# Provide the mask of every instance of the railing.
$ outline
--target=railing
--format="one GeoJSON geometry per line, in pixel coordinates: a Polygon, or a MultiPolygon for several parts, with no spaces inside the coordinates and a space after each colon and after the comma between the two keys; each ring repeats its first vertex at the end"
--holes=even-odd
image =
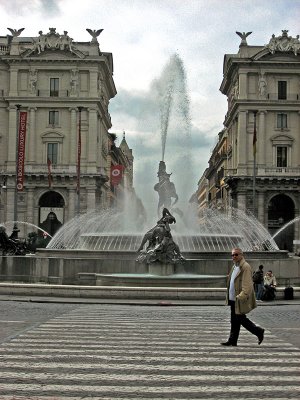
{"type": "Polygon", "coordinates": [[[225,176],[232,176],[237,175],[237,169],[225,169],[225,176]]]}
{"type": "MultiPolygon", "coordinates": [[[[76,165],[67,165],[57,164],[59,165],[52,164],[51,167],[51,173],[54,174],[72,174],[72,175],[77,173],[76,165]]],[[[25,165],[25,173],[28,174],[37,174],[39,173],[44,174],[48,174],[48,167],[47,163],[43,164],[25,165]]],[[[87,175],[107,175],[107,173],[106,168],[102,167],[95,167],[95,170],[92,172],[85,172],[85,169],[83,165],[82,168],[81,174],[82,176],[87,175]]]]}
{"type": "MultiPolygon", "coordinates": [[[[298,167],[279,167],[263,168],[259,168],[258,166],[257,171],[257,176],[300,176],[300,168],[298,167]]],[[[254,171],[250,168],[252,168],[253,167],[249,168],[250,173],[245,173],[245,169],[241,172],[237,169],[226,169],[225,172],[225,176],[236,176],[243,175],[252,176],[254,171]]]]}
{"type": "Polygon", "coordinates": [[[258,168],[258,175],[290,175],[288,176],[300,175],[300,168],[294,167],[275,167],[271,168],[266,168],[262,169],[258,168]]]}
{"type": "Polygon", "coordinates": [[[296,101],[300,99],[300,95],[298,94],[287,94],[285,99],[282,99],[278,98],[278,93],[269,93],[267,94],[267,98],[268,100],[285,101],[296,101]]]}
{"type": "Polygon", "coordinates": [[[0,54],[8,54],[9,52],[9,46],[5,45],[0,45],[0,54]]]}
{"type": "Polygon", "coordinates": [[[68,90],[50,91],[49,89],[43,90],[38,89],[36,94],[40,97],[50,97],[54,98],[61,97],[69,97],[70,93],[69,90],[68,90]]]}
{"type": "MultiPolygon", "coordinates": [[[[51,167],[51,172],[55,174],[65,174],[69,173],[72,174],[76,173],[76,165],[58,165],[52,164],[51,167]]],[[[48,167],[47,163],[43,164],[25,165],[25,173],[39,173],[48,174],[48,167]]]]}

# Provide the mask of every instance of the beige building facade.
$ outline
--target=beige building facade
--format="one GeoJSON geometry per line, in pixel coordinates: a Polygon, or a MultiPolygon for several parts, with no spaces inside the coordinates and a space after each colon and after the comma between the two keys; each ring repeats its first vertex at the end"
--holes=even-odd
{"type": "Polygon", "coordinates": [[[110,142],[108,131],[112,125],[108,109],[109,101],[117,94],[113,78],[113,54],[100,51],[98,37],[102,30],[94,31],[87,29],[91,36],[91,42],[75,42],[66,31],[58,33],[55,28],[50,28],[48,33],[39,32],[38,37],[23,37],[23,29],[17,30],[10,29],[11,35],[0,36],[0,184],[1,190],[0,213],[0,221],[4,222],[13,220],[26,221],[41,226],[50,214],[58,219],[57,225],[62,224],[76,215],[91,209],[109,207],[111,199],[110,171],[112,160],[109,156],[110,142]],[[15,196],[16,188],[16,140],[18,133],[18,112],[27,112],[25,159],[24,166],[24,189],[15,196]],[[17,214],[15,204],[15,198],[17,198],[17,214]]]}
{"type": "Polygon", "coordinates": [[[212,202],[224,186],[227,193],[221,192],[217,200],[224,202],[224,207],[231,206],[244,210],[251,210],[263,225],[273,234],[290,222],[289,226],[276,239],[280,248],[294,251],[293,241],[300,239],[300,221],[291,222],[300,216],[300,46],[299,35],[295,37],[289,36],[288,31],[284,30],[279,36],[272,35],[268,44],[261,46],[249,46],[246,39],[250,33],[236,33],[242,38],[238,54],[226,54],[224,58],[223,79],[220,89],[223,94],[227,96],[228,109],[224,122],[225,128],[213,152],[206,177],[209,181],[210,193],[208,197],[212,202]],[[224,179],[221,179],[221,168],[224,168],[224,179]],[[214,175],[215,186],[210,181],[214,175]],[[253,135],[256,131],[256,141],[253,135]]]}

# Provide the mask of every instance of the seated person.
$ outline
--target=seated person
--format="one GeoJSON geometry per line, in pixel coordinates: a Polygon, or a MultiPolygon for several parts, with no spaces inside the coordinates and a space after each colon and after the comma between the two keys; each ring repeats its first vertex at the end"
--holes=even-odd
{"type": "Polygon", "coordinates": [[[263,292],[262,300],[274,300],[275,298],[276,287],[277,285],[276,279],[271,270],[268,270],[264,277],[264,294],[263,292]]]}

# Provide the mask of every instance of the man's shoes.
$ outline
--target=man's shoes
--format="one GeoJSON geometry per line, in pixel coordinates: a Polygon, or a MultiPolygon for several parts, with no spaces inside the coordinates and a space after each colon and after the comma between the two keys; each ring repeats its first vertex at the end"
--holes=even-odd
{"type": "Polygon", "coordinates": [[[226,346],[237,346],[237,344],[229,341],[225,342],[222,342],[221,345],[226,346]]]}
{"type": "Polygon", "coordinates": [[[260,345],[264,339],[264,331],[266,330],[262,329],[260,334],[256,337],[258,337],[258,344],[260,345]]]}

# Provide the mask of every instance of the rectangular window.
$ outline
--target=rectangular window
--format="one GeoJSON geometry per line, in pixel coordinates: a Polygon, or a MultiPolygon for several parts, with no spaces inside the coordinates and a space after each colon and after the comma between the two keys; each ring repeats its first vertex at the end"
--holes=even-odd
{"type": "Polygon", "coordinates": [[[57,97],[59,96],[59,78],[50,78],[50,96],[57,97]]]}
{"type": "Polygon", "coordinates": [[[278,115],[277,113],[277,128],[283,129],[287,128],[287,114],[283,113],[279,113],[278,115]]]}
{"type": "Polygon", "coordinates": [[[52,164],[57,164],[58,158],[58,143],[48,143],[47,146],[47,159],[49,159],[50,160],[52,164]]]}
{"type": "Polygon", "coordinates": [[[277,149],[277,167],[287,167],[287,147],[285,146],[278,146],[277,149]]]}
{"type": "Polygon", "coordinates": [[[49,125],[56,126],[60,125],[59,124],[59,112],[57,111],[49,111],[49,125]]]}
{"type": "Polygon", "coordinates": [[[278,81],[278,99],[286,100],[287,98],[287,81],[278,81]]]}

